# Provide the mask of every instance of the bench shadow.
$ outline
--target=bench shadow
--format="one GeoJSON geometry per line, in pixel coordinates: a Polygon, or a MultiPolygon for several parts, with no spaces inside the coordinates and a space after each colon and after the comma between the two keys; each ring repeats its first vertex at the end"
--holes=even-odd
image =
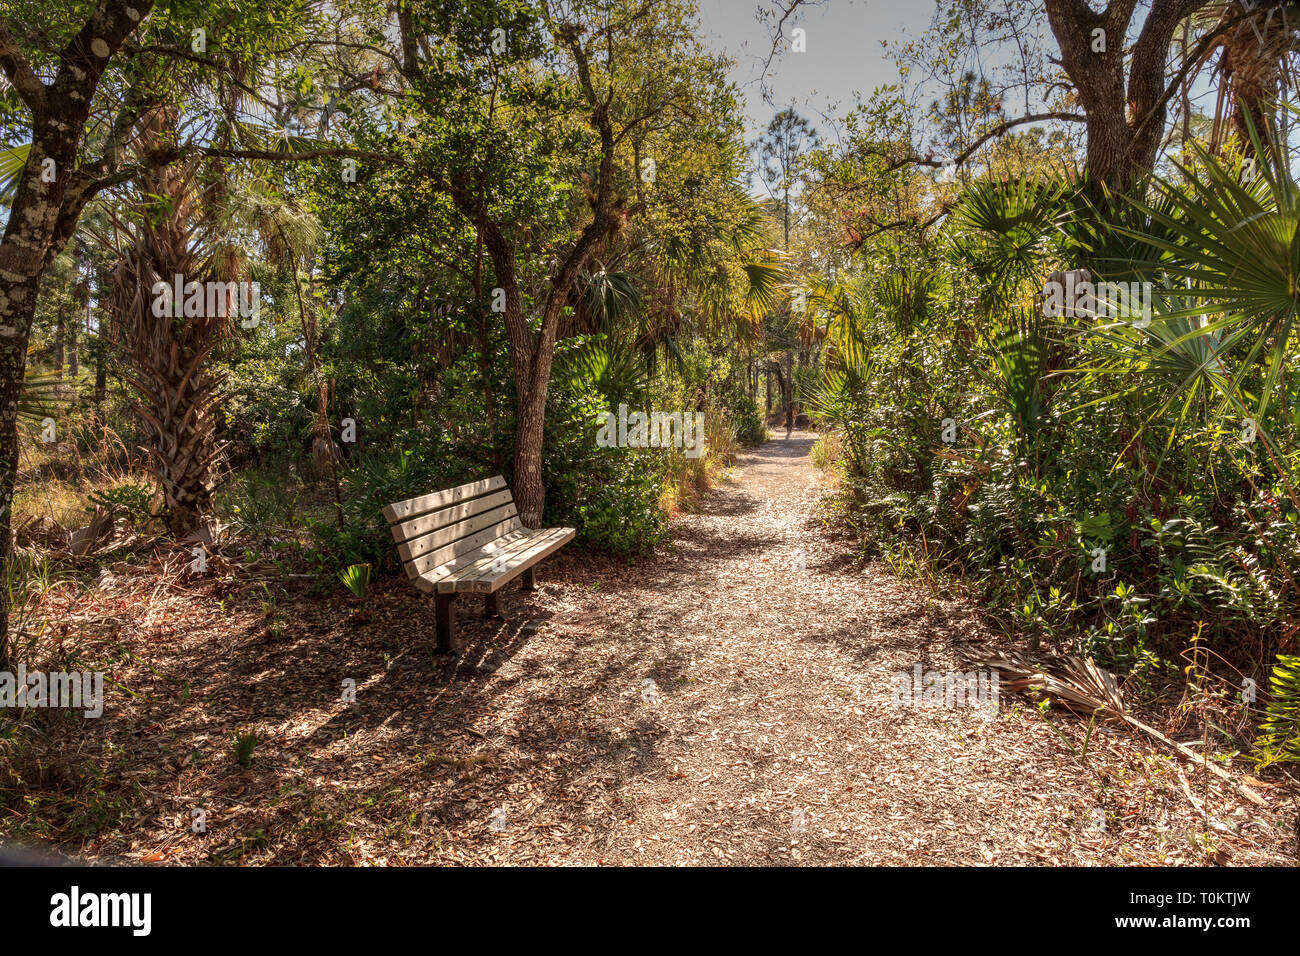
{"type": "Polygon", "coordinates": [[[626,733],[615,733],[609,720],[572,721],[590,709],[592,700],[636,693],[648,709],[654,696],[675,694],[690,659],[672,646],[671,635],[644,639],[659,648],[648,655],[608,661],[593,671],[587,659],[600,635],[569,640],[558,655],[520,664],[508,677],[496,672],[517,656],[535,634],[527,625],[549,621],[553,615],[519,600],[501,600],[505,622],[463,622],[464,653],[458,658],[430,656],[415,666],[371,672],[363,706],[336,714],[309,736],[318,748],[381,731],[397,734],[407,752],[436,754],[444,762],[425,766],[428,775],[412,782],[408,770],[388,772],[381,767],[367,777],[361,792],[372,797],[416,784],[438,788],[442,795],[422,805],[429,820],[462,833],[468,829],[471,842],[497,840],[487,824],[493,801],[512,802],[509,788],[531,767],[553,761],[567,772],[529,774],[529,795],[547,805],[572,807],[566,814],[571,824],[585,826],[596,840],[616,823],[597,796],[615,794],[629,779],[660,767],[659,745],[668,732],[647,715],[632,720],[626,733]],[[485,734],[472,727],[507,698],[513,711],[529,715],[506,729],[485,734]],[[395,705],[406,698],[433,703],[418,710],[395,705]],[[547,680],[537,669],[565,674],[564,681],[547,680]],[[581,777],[584,795],[575,795],[571,780],[581,777]],[[592,791],[591,780],[603,781],[599,795],[592,791]]]}

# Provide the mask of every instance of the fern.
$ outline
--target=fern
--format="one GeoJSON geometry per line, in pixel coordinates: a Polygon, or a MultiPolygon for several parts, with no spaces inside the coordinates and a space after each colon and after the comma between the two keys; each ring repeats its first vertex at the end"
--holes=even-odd
{"type": "Polygon", "coordinates": [[[1300,762],[1300,655],[1278,655],[1277,663],[1273,669],[1270,680],[1271,698],[1266,707],[1268,718],[1262,725],[1255,743],[1255,758],[1259,769],[1278,762],[1300,762]]]}

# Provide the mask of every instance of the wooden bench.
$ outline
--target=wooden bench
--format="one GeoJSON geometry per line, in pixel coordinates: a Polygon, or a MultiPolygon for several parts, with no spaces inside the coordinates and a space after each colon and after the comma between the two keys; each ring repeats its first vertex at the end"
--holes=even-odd
{"type": "Polygon", "coordinates": [[[574,538],[573,528],[526,529],[520,521],[511,491],[501,475],[388,505],[383,510],[408,575],[419,589],[436,597],[437,648],[441,651],[458,651],[452,605],[459,593],[484,593],[484,616],[498,615],[497,591],[512,579],[523,574],[523,588],[530,591],[535,585],[535,565],[574,538]]]}

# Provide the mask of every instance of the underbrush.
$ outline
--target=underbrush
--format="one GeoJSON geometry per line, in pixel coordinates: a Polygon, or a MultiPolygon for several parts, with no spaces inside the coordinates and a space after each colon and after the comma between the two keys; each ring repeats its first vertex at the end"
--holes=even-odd
{"type": "Polygon", "coordinates": [[[126,753],[88,733],[83,718],[51,709],[19,721],[0,721],[0,809],[7,818],[6,830],[10,837],[33,842],[76,845],[95,839],[129,821],[139,797],[128,782],[126,753]]]}
{"type": "MultiPolygon", "coordinates": [[[[1090,657],[1122,675],[1140,694],[1187,687],[1191,650],[1203,654],[1194,667],[1224,694],[1255,707],[1255,720],[1276,728],[1295,722],[1287,704],[1300,680],[1286,664],[1300,637],[1300,426],[1293,331],[1294,266],[1274,251],[1272,236],[1292,233],[1294,184],[1283,166],[1255,192],[1237,176],[1231,159],[1200,154],[1177,178],[1137,184],[1127,195],[1105,195],[1078,178],[977,182],[964,191],[938,236],[876,246],[869,271],[819,292],[837,351],[810,402],[836,435],[817,454],[843,476],[840,512],[864,553],[933,582],[959,582],[1003,632],[1050,652],[1090,657]],[[1098,294],[1061,307],[1062,289],[1078,284],[1098,294]]],[[[1280,759],[1288,746],[1277,736],[1260,738],[1255,756],[1261,764],[1280,759]]]]}
{"type": "Polygon", "coordinates": [[[1121,401],[1091,412],[1085,421],[1050,411],[1035,423],[1031,442],[1021,438],[1010,413],[978,411],[968,392],[946,388],[919,389],[909,403],[860,383],[840,395],[839,419],[818,445],[816,460],[840,476],[840,493],[831,506],[835,521],[855,534],[863,557],[879,557],[897,572],[937,588],[956,589],[978,602],[996,630],[1044,651],[1087,656],[1124,677],[1127,694],[1138,700],[1181,699],[1188,681],[1188,654],[1193,646],[1206,650],[1202,671],[1219,696],[1250,708],[1253,722],[1282,729],[1256,747],[1257,761],[1271,763],[1296,746],[1282,702],[1295,684],[1277,677],[1300,632],[1300,512],[1285,481],[1213,423],[1177,432],[1151,427],[1138,437],[1137,410],[1121,401]],[[962,423],[944,442],[944,420],[962,423]]]}

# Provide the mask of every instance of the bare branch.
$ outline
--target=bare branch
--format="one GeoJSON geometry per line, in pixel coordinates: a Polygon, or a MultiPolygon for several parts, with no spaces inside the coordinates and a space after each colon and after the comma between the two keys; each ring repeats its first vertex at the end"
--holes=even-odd
{"type": "MultiPolygon", "coordinates": [[[[953,158],[946,160],[934,158],[932,155],[920,156],[914,153],[889,161],[886,169],[890,171],[909,165],[927,166],[935,169],[962,165],[984,145],[991,140],[1002,136],[1014,128],[1030,123],[1054,120],[1073,122],[1086,122],[1086,117],[1075,113],[1060,111],[1052,111],[1041,113],[1031,114],[1002,122],[991,127],[953,158]]],[[[888,155],[882,150],[877,150],[874,154],[884,156],[888,155]]]]}
{"type": "Polygon", "coordinates": [[[818,5],[824,0],[788,0],[788,6],[782,6],[781,0],[777,0],[775,5],[781,14],[775,25],[771,48],[766,56],[760,78],[760,91],[764,100],[770,102],[770,91],[767,85],[767,79],[781,43],[785,38],[785,28],[788,21],[801,7],[818,5]]]}

